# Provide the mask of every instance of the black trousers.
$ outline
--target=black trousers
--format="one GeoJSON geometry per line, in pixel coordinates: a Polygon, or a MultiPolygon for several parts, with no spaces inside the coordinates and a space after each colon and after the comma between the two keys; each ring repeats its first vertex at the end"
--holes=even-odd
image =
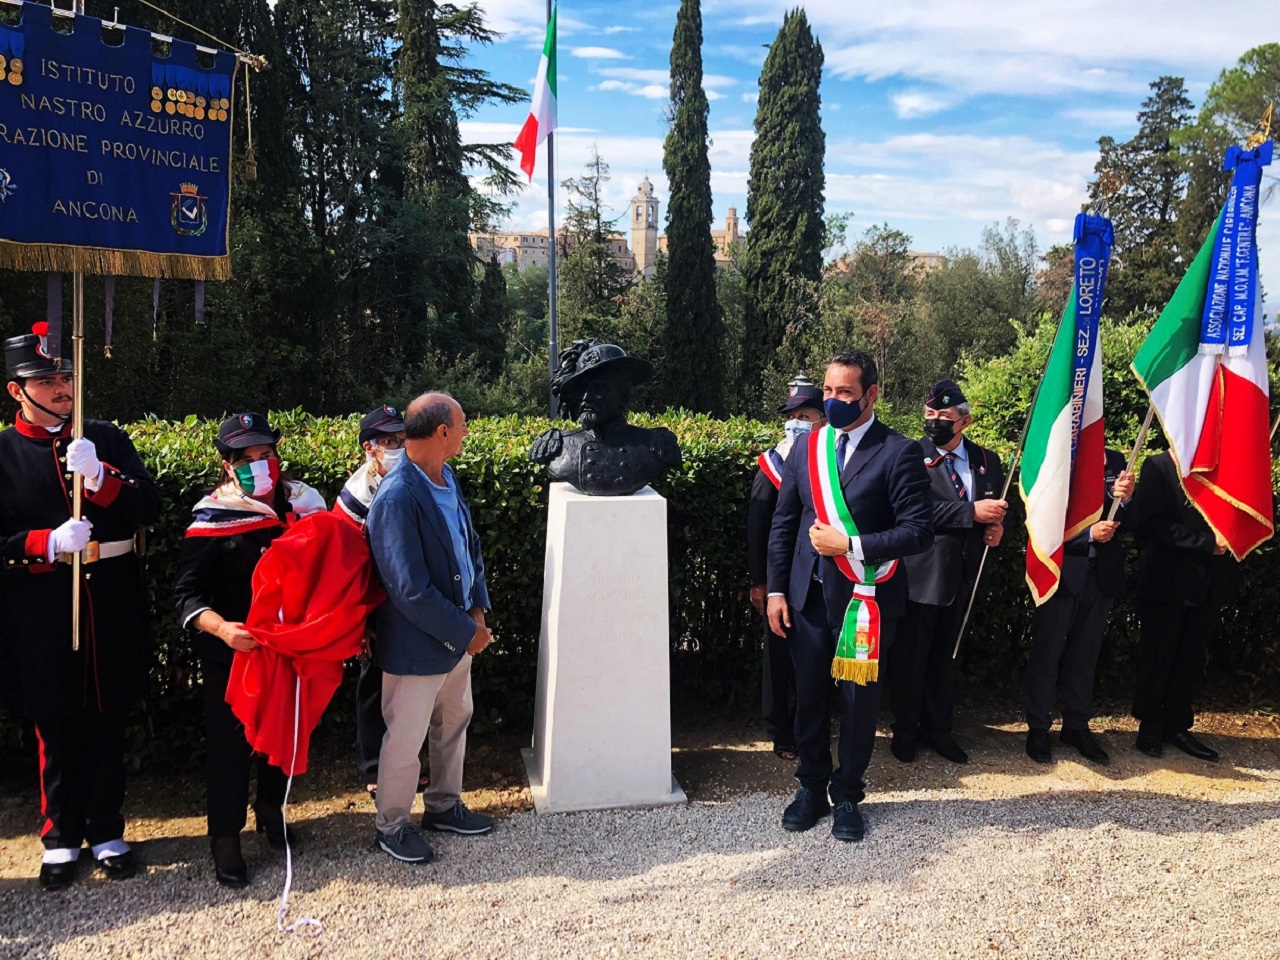
{"type": "MultiPolygon", "coordinates": [[[[245,826],[249,792],[250,765],[254,758],[241,724],[224,699],[230,676],[230,664],[201,658],[203,677],[202,689],[207,741],[206,773],[209,835],[215,837],[238,835],[245,826]]],[[[281,768],[269,764],[263,755],[256,758],[257,776],[257,794],[254,807],[262,815],[279,809],[284,799],[287,777],[281,768]]]]}
{"type": "Polygon", "coordinates": [[[42,823],[40,835],[45,848],[79,849],[86,841],[92,846],[123,838],[124,829],[123,806],[125,794],[125,716],[124,712],[94,713],[86,711],[37,721],[35,725],[39,749],[42,823]]]}
{"type": "Polygon", "coordinates": [[[764,625],[764,637],[762,671],[762,715],[766,729],[776,748],[795,748],[795,719],[796,713],[792,695],[795,678],[791,652],[787,641],[773,633],[766,618],[764,625]]]}
{"type": "MultiPolygon", "coordinates": [[[[831,734],[831,665],[835,654],[837,635],[828,625],[828,615],[820,584],[813,581],[802,610],[791,609],[792,626],[787,639],[794,665],[797,687],[795,733],[798,761],[796,776],[803,786],[821,793],[829,791],[832,801],[860,803],[865,797],[864,775],[874,750],[880,683],[873,683],[863,686],[848,682],[838,683],[838,707],[841,723],[838,747],[839,767],[833,770],[830,746],[831,734]]],[[[881,624],[881,649],[892,646],[898,618],[883,618],[881,624]]]]}
{"type": "Polygon", "coordinates": [[[371,659],[362,663],[356,686],[356,737],[354,746],[358,774],[367,785],[377,783],[379,755],[386,726],[382,711],[382,672],[371,659]]]}
{"type": "Polygon", "coordinates": [[[911,743],[939,736],[951,736],[954,720],[954,649],[957,635],[971,584],[958,593],[964,599],[948,606],[939,606],[908,602],[898,635],[886,658],[886,678],[893,715],[892,731],[895,738],[911,743]]]}
{"type": "Polygon", "coordinates": [[[1078,594],[1072,595],[1061,585],[1051,598],[1034,610],[1032,621],[1032,641],[1029,660],[1024,677],[1024,702],[1029,729],[1047,731],[1052,723],[1055,691],[1061,689],[1064,730],[1085,730],[1093,716],[1092,698],[1098,657],[1109,614],[1114,601],[1100,593],[1095,567],[1090,566],[1078,594]]]}
{"type": "Polygon", "coordinates": [[[1163,735],[1189,730],[1194,722],[1192,702],[1197,692],[1203,671],[1207,642],[1219,624],[1219,611],[1216,604],[1197,606],[1173,606],[1140,599],[1138,605],[1141,627],[1141,647],[1133,710],[1144,734],[1163,735]]]}

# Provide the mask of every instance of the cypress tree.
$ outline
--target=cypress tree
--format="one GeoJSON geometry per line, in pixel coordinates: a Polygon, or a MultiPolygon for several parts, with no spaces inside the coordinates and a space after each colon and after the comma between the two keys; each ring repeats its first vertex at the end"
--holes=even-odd
{"type": "Polygon", "coordinates": [[[667,229],[667,292],[661,400],[669,406],[715,414],[721,409],[722,351],[723,330],[716,292],[714,245],[711,238],[712,202],[708,148],[708,102],[703,86],[701,0],[683,0],[677,17],[670,60],[671,124],[665,140],[663,163],[670,187],[667,229]]]}
{"type": "Polygon", "coordinates": [[[782,344],[789,324],[799,317],[814,314],[813,294],[819,287],[822,265],[825,138],[819,116],[823,52],[811,31],[802,8],[789,12],[765,60],[761,75],[754,141],[751,149],[747,212],[750,230],[744,266],[747,294],[744,314],[743,377],[747,397],[758,396],[763,369],[782,344]]]}

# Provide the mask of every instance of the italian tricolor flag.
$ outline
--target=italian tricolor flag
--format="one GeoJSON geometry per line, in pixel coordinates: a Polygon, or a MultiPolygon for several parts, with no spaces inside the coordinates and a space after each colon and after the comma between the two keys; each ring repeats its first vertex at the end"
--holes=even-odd
{"type": "Polygon", "coordinates": [[[1099,341],[1099,320],[1108,259],[1113,235],[1109,221],[1080,214],[1076,222],[1075,282],[1050,353],[1044,377],[1030,413],[1019,481],[1020,493],[1026,506],[1028,537],[1025,577],[1037,606],[1050,598],[1058,588],[1065,542],[1100,519],[1105,485],[1105,458],[1102,385],[1102,353],[1099,341]]]}
{"type": "Polygon", "coordinates": [[[558,8],[557,3],[552,8],[534,88],[531,112],[513,145],[521,153],[520,166],[531,180],[535,166],[537,148],[557,126],[556,33],[556,20],[558,8]]]}
{"type": "MultiPolygon", "coordinates": [[[[1210,352],[1201,349],[1202,316],[1213,273],[1214,241],[1222,225],[1221,216],[1133,361],[1132,368],[1147,392],[1163,427],[1187,497],[1239,560],[1274,534],[1269,427],[1269,393],[1261,306],[1256,304],[1248,325],[1246,350],[1210,352]]],[[[1256,276],[1257,260],[1253,251],[1251,267],[1256,276]]]]}

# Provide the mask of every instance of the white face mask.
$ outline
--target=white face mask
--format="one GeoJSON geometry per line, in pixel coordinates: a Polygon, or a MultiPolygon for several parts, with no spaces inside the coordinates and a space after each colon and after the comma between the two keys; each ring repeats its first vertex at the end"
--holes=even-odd
{"type": "Polygon", "coordinates": [[[798,419],[790,419],[784,423],[784,431],[787,439],[793,444],[806,434],[811,432],[813,425],[811,422],[798,419]]]}
{"type": "Polygon", "coordinates": [[[397,449],[381,449],[381,464],[384,471],[389,473],[401,459],[405,451],[402,447],[397,449]]]}

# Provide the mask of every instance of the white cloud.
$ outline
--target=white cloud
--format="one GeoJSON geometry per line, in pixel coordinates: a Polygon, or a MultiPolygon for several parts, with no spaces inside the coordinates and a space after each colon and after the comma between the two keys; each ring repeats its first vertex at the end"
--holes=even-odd
{"type": "MultiPolygon", "coordinates": [[[[829,76],[878,80],[891,77],[937,85],[963,95],[986,93],[1027,95],[1096,91],[1143,93],[1149,81],[1175,63],[1179,74],[1212,78],[1263,37],[1280,35],[1280,4],[1260,4],[1253,0],[1219,0],[1211,14],[1201,0],[1082,0],[1068,5],[1054,0],[932,0],[859,6],[858,17],[850,17],[847,0],[807,0],[804,10],[823,46],[829,76]],[[1251,27],[1243,34],[1237,25],[1244,21],[1251,27]]],[[[771,19],[779,25],[795,0],[718,0],[717,13],[728,21],[771,19]]]]}
{"type": "Polygon", "coordinates": [[[948,109],[953,105],[953,101],[947,97],[920,90],[908,90],[894,95],[890,98],[897,116],[901,119],[912,119],[925,116],[948,109]]]}
{"type": "Polygon", "coordinates": [[[669,71],[662,69],[649,69],[634,67],[603,67],[596,70],[598,74],[610,78],[644,84],[670,84],[669,71]]]}
{"type": "Polygon", "coordinates": [[[759,97],[758,92],[744,92],[741,96],[742,101],[746,103],[751,103],[753,104],[758,103],[759,97]]]}
{"type": "Polygon", "coordinates": [[[669,99],[670,95],[670,89],[669,85],[655,84],[649,84],[632,91],[635,95],[648,99],[655,100],[669,99]]]}
{"type": "Polygon", "coordinates": [[[639,28],[628,26],[610,26],[603,29],[601,32],[606,35],[613,35],[628,32],[638,32],[639,28]]]}
{"type": "Polygon", "coordinates": [[[705,95],[708,101],[714,101],[724,99],[725,95],[714,90],[705,90],[705,95]]]}
{"type": "Polygon", "coordinates": [[[570,51],[571,56],[584,59],[631,59],[627,54],[613,48],[598,46],[573,47],[570,51]]]}

